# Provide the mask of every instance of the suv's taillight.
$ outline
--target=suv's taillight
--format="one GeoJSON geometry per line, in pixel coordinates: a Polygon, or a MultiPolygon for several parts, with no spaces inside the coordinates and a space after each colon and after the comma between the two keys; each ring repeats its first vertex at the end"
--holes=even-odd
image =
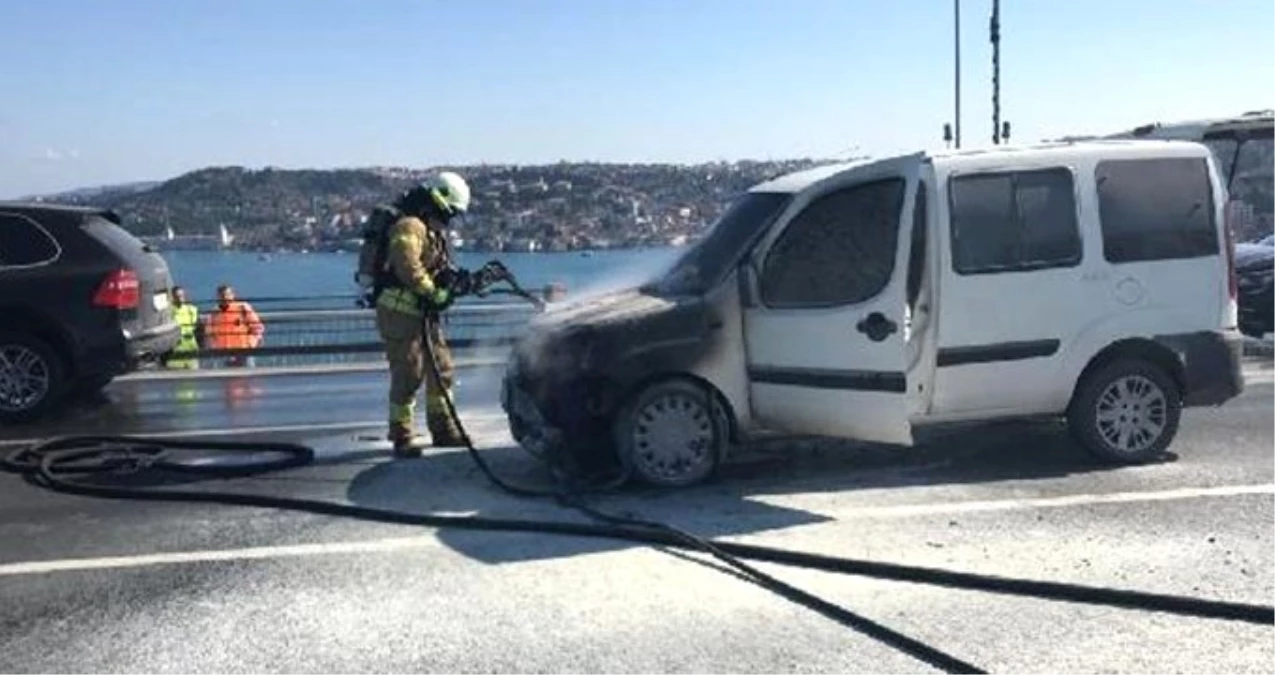
{"type": "Polygon", "coordinates": [[[1235,246],[1233,228],[1234,220],[1232,215],[1234,202],[1227,204],[1224,215],[1224,227],[1226,234],[1226,248],[1228,283],[1228,292],[1230,300],[1236,300],[1238,296],[1238,283],[1235,260],[1235,246]]]}
{"type": "Polygon", "coordinates": [[[132,269],[123,268],[110,273],[99,286],[93,298],[93,305],[101,307],[107,307],[122,310],[136,309],[139,305],[140,291],[140,284],[136,274],[132,269]]]}

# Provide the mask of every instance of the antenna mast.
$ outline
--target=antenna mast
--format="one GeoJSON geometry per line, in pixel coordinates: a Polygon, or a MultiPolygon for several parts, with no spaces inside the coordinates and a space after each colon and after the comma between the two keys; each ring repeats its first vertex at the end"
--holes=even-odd
{"type": "Polygon", "coordinates": [[[998,145],[1009,138],[1009,122],[1002,123],[1000,117],[1000,21],[999,0],[993,0],[992,10],[989,28],[990,40],[992,47],[992,73],[993,143],[998,145]]]}

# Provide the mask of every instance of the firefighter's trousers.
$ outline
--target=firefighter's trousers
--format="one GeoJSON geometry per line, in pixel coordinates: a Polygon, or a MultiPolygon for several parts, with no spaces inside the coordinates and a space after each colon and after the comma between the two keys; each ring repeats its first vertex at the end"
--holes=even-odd
{"type": "Polygon", "coordinates": [[[440,441],[440,436],[455,437],[457,432],[446,407],[446,397],[451,397],[454,380],[453,361],[437,315],[422,316],[378,306],[376,311],[378,330],[384,342],[390,374],[388,417],[391,439],[409,438],[413,435],[415,399],[423,383],[425,387],[427,425],[436,443],[440,441]],[[425,350],[426,340],[438,363],[441,381],[436,380],[425,350]]]}

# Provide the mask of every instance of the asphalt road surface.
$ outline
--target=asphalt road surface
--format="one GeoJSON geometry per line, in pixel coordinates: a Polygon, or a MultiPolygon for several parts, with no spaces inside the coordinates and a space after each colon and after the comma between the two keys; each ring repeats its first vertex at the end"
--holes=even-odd
{"type": "MultiPolygon", "coordinates": [[[[52,494],[0,473],[0,672],[933,672],[926,664],[719,570],[704,558],[622,543],[555,536],[427,529],[243,507],[100,500],[52,494]]],[[[1053,428],[1037,424],[1000,425],[937,436],[908,451],[834,444],[774,444],[744,453],[712,485],[674,493],[633,488],[601,500],[600,507],[668,521],[704,535],[857,558],[1264,604],[1275,594],[1273,411],[1271,370],[1252,370],[1246,392],[1223,408],[1187,411],[1171,460],[1149,466],[1113,469],[1092,463],[1053,428]]],[[[0,444],[58,433],[156,433],[302,440],[316,447],[321,461],[305,468],[251,480],[215,481],[216,488],[331,499],[407,510],[564,519],[573,517],[550,503],[513,498],[487,484],[462,451],[433,451],[421,460],[387,462],[382,425],[384,372],[345,375],[122,382],[45,426],[3,430],[0,444]]],[[[1269,672],[1275,655],[1275,628],[1265,626],[881,581],[761,564],[761,568],[884,625],[992,672],[1269,672]]],[[[499,472],[527,482],[545,479],[530,460],[512,447],[494,405],[494,373],[463,372],[460,399],[470,428],[499,472]]]]}

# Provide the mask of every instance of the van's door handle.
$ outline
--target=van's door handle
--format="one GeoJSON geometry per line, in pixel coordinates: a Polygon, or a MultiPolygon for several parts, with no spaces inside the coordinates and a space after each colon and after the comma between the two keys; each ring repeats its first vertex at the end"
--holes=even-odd
{"type": "Polygon", "coordinates": [[[872,341],[879,342],[884,340],[890,335],[897,331],[898,327],[896,323],[888,319],[880,312],[872,312],[865,318],[860,321],[856,326],[859,331],[867,335],[872,341]]]}

